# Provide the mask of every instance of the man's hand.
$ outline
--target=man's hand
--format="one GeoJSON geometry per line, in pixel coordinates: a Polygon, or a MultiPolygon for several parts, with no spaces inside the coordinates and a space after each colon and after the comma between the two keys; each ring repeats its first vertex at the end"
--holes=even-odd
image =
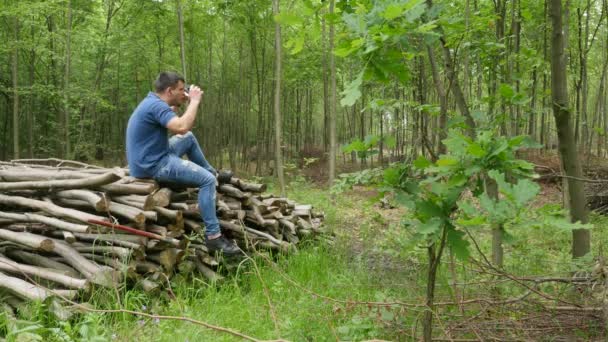
{"type": "Polygon", "coordinates": [[[197,86],[195,85],[191,85],[188,94],[191,102],[193,102],[200,103],[202,96],[204,92],[197,86]]]}

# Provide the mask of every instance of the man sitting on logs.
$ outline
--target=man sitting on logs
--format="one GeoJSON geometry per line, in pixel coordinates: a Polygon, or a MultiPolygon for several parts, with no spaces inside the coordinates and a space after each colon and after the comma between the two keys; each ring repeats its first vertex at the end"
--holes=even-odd
{"type": "Polygon", "coordinates": [[[223,252],[226,256],[240,253],[239,248],[221,234],[219,221],[216,215],[216,171],[206,159],[196,138],[191,131],[195,121],[198,107],[202,99],[203,91],[197,86],[193,85],[186,91],[184,78],[173,72],[161,72],[155,81],[155,92],[149,92],[148,96],[140,102],[128,121],[126,136],[127,159],[131,176],[139,178],[152,178],[160,182],[172,183],[199,187],[198,200],[200,213],[206,228],[205,233],[206,244],[209,252],[223,252]],[[181,116],[177,116],[173,109],[180,106],[190,97],[186,112],[181,116]],[[168,139],[168,131],[176,135],[168,139]],[[185,154],[189,160],[180,159],[185,154]]]}

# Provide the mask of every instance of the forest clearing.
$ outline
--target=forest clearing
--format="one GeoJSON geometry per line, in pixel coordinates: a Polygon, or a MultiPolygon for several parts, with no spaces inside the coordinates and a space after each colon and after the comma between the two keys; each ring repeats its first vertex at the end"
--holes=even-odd
{"type": "Polygon", "coordinates": [[[606,341],[608,333],[608,232],[608,0],[239,0],[25,0],[0,3],[0,261],[0,340],[14,341],[606,341]]]}

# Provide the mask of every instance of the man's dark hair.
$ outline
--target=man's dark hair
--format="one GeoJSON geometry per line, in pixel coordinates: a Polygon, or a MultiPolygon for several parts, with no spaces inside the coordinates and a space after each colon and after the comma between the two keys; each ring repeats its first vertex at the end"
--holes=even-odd
{"type": "Polygon", "coordinates": [[[161,93],[166,89],[174,86],[180,81],[185,82],[184,78],[178,74],[174,72],[161,72],[157,78],[154,82],[154,86],[157,93],[161,93]]]}

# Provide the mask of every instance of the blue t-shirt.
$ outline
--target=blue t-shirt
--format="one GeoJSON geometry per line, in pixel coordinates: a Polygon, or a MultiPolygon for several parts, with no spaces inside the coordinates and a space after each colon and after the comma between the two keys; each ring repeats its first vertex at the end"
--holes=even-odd
{"type": "Polygon", "coordinates": [[[150,92],[146,98],[140,103],[131,116],[128,122],[126,136],[126,145],[127,159],[131,176],[141,178],[152,177],[159,167],[159,162],[169,153],[168,135],[168,131],[166,127],[169,121],[176,116],[173,111],[166,102],[161,99],[155,93],[150,92]]]}

